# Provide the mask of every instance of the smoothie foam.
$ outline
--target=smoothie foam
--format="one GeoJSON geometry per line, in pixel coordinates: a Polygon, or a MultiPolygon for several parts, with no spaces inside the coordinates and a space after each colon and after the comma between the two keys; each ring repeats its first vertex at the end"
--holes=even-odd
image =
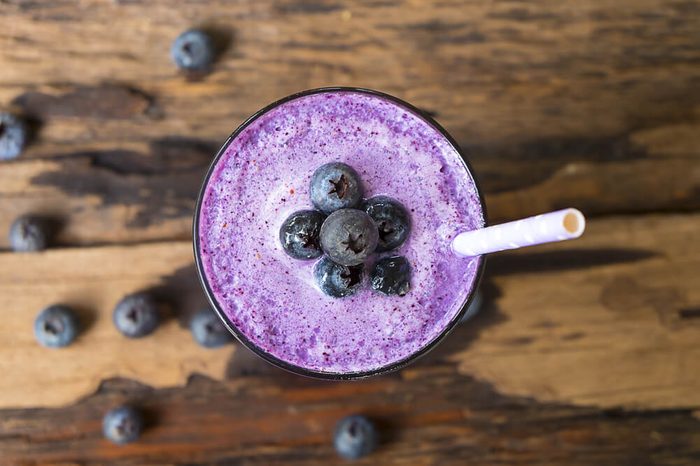
{"type": "MultiPolygon", "coordinates": [[[[457,316],[474,285],[481,258],[459,258],[449,249],[452,238],[459,232],[484,227],[482,208],[475,184],[457,152],[443,134],[417,114],[395,102],[373,94],[357,91],[337,91],[305,95],[289,100],[259,116],[233,138],[215,164],[203,192],[196,231],[202,272],[216,303],[239,333],[261,350],[286,363],[315,372],[346,374],[373,371],[404,360],[427,346],[441,334],[457,316]],[[360,174],[367,197],[383,194],[399,200],[411,214],[412,229],[407,241],[391,254],[405,255],[413,268],[412,289],[405,297],[387,296],[372,291],[367,283],[355,295],[340,299],[325,296],[317,287],[312,276],[316,260],[302,261],[287,257],[279,242],[279,227],[293,211],[312,208],[309,193],[309,179],[316,168],[333,160],[349,164],[360,174]]],[[[371,260],[366,267],[366,282],[371,260]]]]}

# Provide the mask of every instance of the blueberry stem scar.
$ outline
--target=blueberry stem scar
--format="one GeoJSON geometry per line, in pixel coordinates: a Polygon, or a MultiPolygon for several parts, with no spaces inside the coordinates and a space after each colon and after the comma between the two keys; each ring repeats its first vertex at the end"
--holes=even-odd
{"type": "Polygon", "coordinates": [[[341,175],[337,181],[331,179],[329,181],[333,187],[330,189],[329,194],[336,193],[340,199],[344,198],[347,190],[348,184],[345,178],[345,175],[341,175]]]}

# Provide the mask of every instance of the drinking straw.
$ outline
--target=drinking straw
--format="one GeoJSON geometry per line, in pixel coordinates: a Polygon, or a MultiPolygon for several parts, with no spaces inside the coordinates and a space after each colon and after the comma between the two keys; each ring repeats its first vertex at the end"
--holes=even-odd
{"type": "Polygon", "coordinates": [[[456,254],[463,256],[476,256],[510,249],[578,238],[583,232],[585,228],[585,218],[579,210],[571,208],[556,211],[484,228],[460,233],[453,240],[452,247],[456,254]]]}

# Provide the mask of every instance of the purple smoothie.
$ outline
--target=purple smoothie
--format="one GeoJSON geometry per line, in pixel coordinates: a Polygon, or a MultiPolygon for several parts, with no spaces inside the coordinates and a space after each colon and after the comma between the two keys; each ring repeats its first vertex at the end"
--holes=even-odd
{"type": "Polygon", "coordinates": [[[429,346],[453,324],[474,286],[480,267],[480,258],[461,258],[450,251],[450,241],[458,232],[484,227],[482,207],[475,183],[453,145],[438,129],[408,108],[392,100],[367,92],[344,90],[303,95],[287,101],[259,115],[233,137],[212,168],[203,191],[196,230],[200,270],[213,300],[237,333],[261,352],[295,369],[328,374],[367,374],[399,363],[429,346]],[[372,291],[367,283],[354,296],[338,299],[324,295],[313,280],[314,261],[293,260],[282,250],[278,232],[283,221],[294,211],[312,208],[309,193],[309,180],[316,167],[338,160],[352,166],[361,176],[367,197],[383,194],[399,200],[411,213],[412,229],[407,241],[391,254],[405,255],[412,267],[412,289],[405,297],[388,296],[372,291]]]}

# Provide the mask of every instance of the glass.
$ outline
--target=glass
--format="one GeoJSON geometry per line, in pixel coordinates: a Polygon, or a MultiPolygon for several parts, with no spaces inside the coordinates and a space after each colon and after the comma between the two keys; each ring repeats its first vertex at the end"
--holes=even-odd
{"type": "Polygon", "coordinates": [[[243,345],[265,360],[274,365],[297,374],[317,378],[336,380],[350,380],[388,373],[402,368],[424,355],[437,346],[462,320],[475,296],[485,267],[485,257],[479,257],[476,275],[471,289],[459,311],[439,335],[418,351],[401,360],[376,369],[360,372],[338,373],[318,371],[288,363],[268,353],[249,340],[230,320],[217,301],[205,274],[200,254],[199,223],[201,208],[207,184],[218,162],[232,141],[246,128],[264,114],[289,101],[305,96],[322,93],[341,92],[352,92],[369,94],[393,102],[417,115],[444,136],[460,156],[475,185],[484,218],[486,220],[486,210],[483,196],[473,171],[464,154],[454,139],[427,113],[396,97],[374,90],[350,87],[328,87],[308,90],[285,97],[265,107],[254,114],[238,127],[228,138],[216,154],[205,176],[196,204],[193,223],[194,251],[198,275],[208,300],[227,328],[243,345]]]}

